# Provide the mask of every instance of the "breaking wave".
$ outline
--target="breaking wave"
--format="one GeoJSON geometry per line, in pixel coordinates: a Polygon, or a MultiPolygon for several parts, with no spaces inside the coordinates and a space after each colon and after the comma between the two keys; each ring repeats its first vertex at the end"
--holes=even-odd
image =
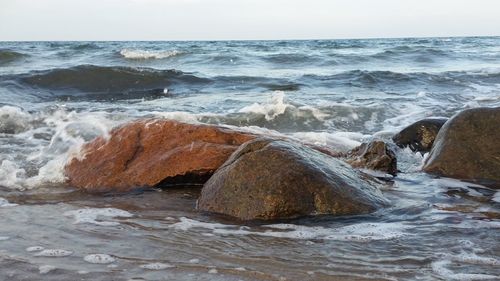
{"type": "Polygon", "coordinates": [[[123,49],[120,51],[120,55],[127,59],[141,60],[152,59],[163,59],[171,57],[174,57],[183,54],[183,52],[176,50],[152,50],[130,49],[123,49]]]}

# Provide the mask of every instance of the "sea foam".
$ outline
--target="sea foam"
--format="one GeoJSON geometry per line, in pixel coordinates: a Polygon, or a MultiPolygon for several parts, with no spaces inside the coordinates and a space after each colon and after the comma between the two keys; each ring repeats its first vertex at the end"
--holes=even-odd
{"type": "Polygon", "coordinates": [[[0,207],[11,207],[19,205],[17,204],[9,203],[6,199],[0,197],[0,207]]]}
{"type": "Polygon", "coordinates": [[[40,252],[35,254],[35,256],[40,257],[64,257],[69,256],[73,254],[73,251],[66,250],[62,249],[45,249],[40,252]]]}
{"type": "Polygon", "coordinates": [[[89,254],[91,255],[87,255],[83,258],[85,262],[96,264],[109,264],[115,262],[115,258],[107,254],[89,254]]]}
{"type": "Polygon", "coordinates": [[[170,264],[164,263],[148,263],[150,264],[145,264],[140,266],[141,268],[151,270],[161,270],[168,269],[176,267],[170,264]]]}
{"type": "Polygon", "coordinates": [[[115,226],[120,224],[114,221],[102,221],[101,218],[104,217],[108,218],[123,217],[132,217],[133,215],[126,211],[118,209],[112,208],[87,208],[81,209],[76,210],[68,211],[63,214],[66,216],[71,216],[75,218],[74,224],[93,224],[103,226],[115,226]]]}
{"type": "Polygon", "coordinates": [[[195,228],[201,228],[209,230],[214,234],[225,235],[250,235],[294,239],[318,239],[342,241],[356,241],[365,242],[377,240],[386,240],[395,239],[410,235],[412,234],[407,231],[410,227],[400,223],[361,223],[350,225],[337,227],[307,226],[291,224],[272,224],[263,226],[264,231],[257,231],[245,226],[241,226],[202,222],[184,217],[181,217],[179,222],[170,225],[170,228],[185,231],[195,228]]]}

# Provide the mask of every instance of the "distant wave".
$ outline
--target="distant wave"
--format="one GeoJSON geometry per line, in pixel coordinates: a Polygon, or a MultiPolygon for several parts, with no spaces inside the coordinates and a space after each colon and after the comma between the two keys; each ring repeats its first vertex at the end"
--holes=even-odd
{"type": "Polygon", "coordinates": [[[385,59],[397,57],[407,56],[418,57],[418,56],[425,57],[430,61],[434,58],[443,58],[447,57],[452,54],[449,50],[447,51],[435,48],[422,46],[397,46],[399,47],[390,48],[381,52],[371,55],[371,57],[381,59],[385,59]]]}
{"type": "Polygon", "coordinates": [[[100,48],[97,44],[93,43],[81,43],[83,44],[71,45],[71,49],[76,50],[82,51],[87,50],[100,49],[100,48]]]}
{"type": "Polygon", "coordinates": [[[210,79],[202,78],[176,70],[160,70],[148,68],[116,67],[109,67],[90,65],[81,65],[76,67],[53,69],[33,72],[17,75],[4,76],[3,80],[14,82],[17,84],[39,89],[45,89],[51,92],[60,92],[66,95],[77,96],[83,94],[90,94],[95,99],[105,100],[111,98],[115,99],[128,98],[141,98],[145,96],[163,95],[165,88],[175,84],[198,84],[203,85],[211,82],[210,79]]]}
{"type": "Polygon", "coordinates": [[[269,55],[263,58],[266,61],[274,64],[283,65],[304,64],[306,63],[317,62],[321,59],[320,58],[306,54],[296,53],[278,53],[280,54],[275,54],[269,55]]]}
{"type": "Polygon", "coordinates": [[[14,61],[27,56],[26,54],[21,53],[9,50],[0,50],[0,65],[2,64],[6,64],[14,61]]]}
{"type": "Polygon", "coordinates": [[[477,72],[451,71],[438,73],[416,72],[403,73],[390,71],[377,71],[353,70],[330,75],[312,75],[308,74],[301,77],[299,80],[306,84],[321,85],[324,87],[332,87],[341,85],[359,87],[370,88],[374,87],[381,88],[407,87],[421,85],[427,87],[452,87],[466,87],[471,83],[483,82],[494,83],[500,83],[500,73],[494,72],[487,73],[477,72]]]}
{"type": "Polygon", "coordinates": [[[152,50],[130,49],[124,49],[120,51],[120,53],[124,58],[131,59],[139,60],[154,59],[162,59],[177,56],[181,54],[183,54],[183,52],[176,50],[152,50]]]}

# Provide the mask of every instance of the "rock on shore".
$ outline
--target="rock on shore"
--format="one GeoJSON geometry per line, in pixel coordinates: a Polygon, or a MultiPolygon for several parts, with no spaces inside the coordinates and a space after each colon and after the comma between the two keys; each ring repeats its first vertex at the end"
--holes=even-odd
{"type": "Polygon", "coordinates": [[[176,184],[204,183],[219,166],[223,164],[234,151],[243,143],[254,138],[253,134],[247,133],[212,125],[188,124],[172,120],[156,119],[147,119],[128,123],[111,131],[109,139],[100,137],[86,144],[82,151],[83,157],[73,159],[65,166],[65,172],[70,185],[89,190],[99,190],[108,188],[125,191],[137,187],[146,187],[176,184]]]}
{"type": "Polygon", "coordinates": [[[447,120],[446,118],[428,118],[416,122],[410,125],[397,134],[392,138],[395,144],[401,147],[409,147],[412,151],[425,153],[430,151],[437,135],[442,126],[444,125],[447,120]]]}
{"type": "Polygon", "coordinates": [[[302,145],[282,140],[258,139],[247,142],[241,146],[216,172],[204,185],[198,203],[199,210],[228,215],[244,220],[259,219],[263,220],[289,218],[318,214],[351,215],[368,213],[374,211],[387,203],[378,189],[363,180],[361,175],[344,162],[302,145]]]}
{"type": "Polygon", "coordinates": [[[454,116],[442,127],[437,136],[428,158],[424,165],[423,170],[429,173],[474,182],[495,188],[500,188],[500,107],[495,108],[478,108],[466,110],[459,113],[454,116]]]}
{"type": "Polygon", "coordinates": [[[389,147],[386,143],[380,140],[374,140],[368,143],[364,143],[350,151],[347,155],[345,161],[355,168],[364,168],[383,172],[392,175],[397,175],[397,160],[395,154],[389,147]]]}

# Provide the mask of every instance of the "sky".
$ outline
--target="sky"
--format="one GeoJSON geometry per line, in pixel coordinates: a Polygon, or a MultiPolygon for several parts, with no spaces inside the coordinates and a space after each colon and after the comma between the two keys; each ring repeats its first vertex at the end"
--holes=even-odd
{"type": "Polygon", "coordinates": [[[318,39],[363,38],[421,37],[470,36],[500,36],[500,0],[0,0],[0,41],[105,40],[226,40],[281,39],[318,39]]]}

